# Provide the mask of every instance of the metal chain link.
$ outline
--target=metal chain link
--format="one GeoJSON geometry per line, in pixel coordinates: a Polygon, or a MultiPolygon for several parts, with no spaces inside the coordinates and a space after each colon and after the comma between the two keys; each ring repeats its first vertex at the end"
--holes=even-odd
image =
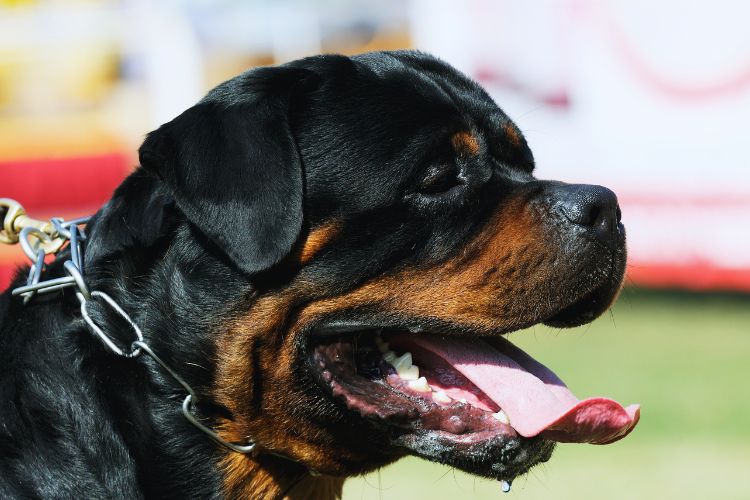
{"type": "Polygon", "coordinates": [[[22,296],[26,304],[37,294],[44,294],[75,286],[82,318],[91,331],[111,353],[133,360],[143,354],[148,355],[188,392],[181,406],[182,413],[189,422],[213,440],[235,452],[246,454],[255,450],[255,443],[241,445],[224,440],[213,430],[202,423],[194,413],[198,398],[192,387],[155,353],[145,341],[142,332],[138,326],[113,298],[101,291],[90,291],[84,279],[82,248],[81,243],[86,240],[86,233],[78,226],[87,224],[90,218],[86,217],[67,221],[60,218],[53,218],[49,221],[40,221],[27,217],[21,205],[13,200],[0,198],[0,215],[5,211],[0,238],[0,243],[12,244],[19,243],[32,264],[25,285],[12,290],[12,296],[22,296]],[[128,350],[123,350],[94,320],[89,313],[89,303],[99,301],[120,316],[131,328],[135,336],[128,350]],[[41,277],[46,265],[45,256],[55,254],[69,241],[70,259],[62,263],[67,276],[41,281],[41,277]]]}

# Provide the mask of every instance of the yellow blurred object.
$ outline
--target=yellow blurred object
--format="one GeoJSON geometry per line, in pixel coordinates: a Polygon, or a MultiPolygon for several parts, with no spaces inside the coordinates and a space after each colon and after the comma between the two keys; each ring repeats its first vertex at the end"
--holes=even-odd
{"type": "Polygon", "coordinates": [[[0,0],[0,7],[9,7],[26,6],[31,5],[38,4],[38,0],[0,0]]]}
{"type": "Polygon", "coordinates": [[[112,87],[116,83],[119,59],[115,52],[105,47],[95,47],[81,44],[57,47],[43,51],[28,49],[4,50],[0,52],[0,110],[32,113],[39,110],[60,109],[97,104],[107,96],[112,87]]]}

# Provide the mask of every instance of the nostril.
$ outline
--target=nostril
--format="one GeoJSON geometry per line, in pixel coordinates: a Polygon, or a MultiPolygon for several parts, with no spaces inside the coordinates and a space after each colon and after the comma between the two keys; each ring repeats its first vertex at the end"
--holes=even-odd
{"type": "Polygon", "coordinates": [[[601,204],[598,204],[590,208],[591,217],[588,225],[598,231],[610,231],[614,230],[616,223],[616,212],[614,207],[601,204]]]}
{"type": "Polygon", "coordinates": [[[557,187],[557,206],[569,221],[576,225],[588,228],[600,239],[606,240],[611,239],[618,232],[617,228],[621,219],[621,211],[615,194],[608,189],[601,186],[585,185],[563,185],[557,187]]]}
{"type": "Polygon", "coordinates": [[[595,227],[597,226],[601,216],[602,212],[602,208],[598,205],[590,205],[582,212],[582,216],[578,222],[581,225],[595,227]]]}
{"type": "Polygon", "coordinates": [[[616,226],[615,219],[615,211],[609,211],[606,215],[601,211],[602,215],[598,218],[593,227],[600,231],[609,232],[613,232],[616,226]]]}

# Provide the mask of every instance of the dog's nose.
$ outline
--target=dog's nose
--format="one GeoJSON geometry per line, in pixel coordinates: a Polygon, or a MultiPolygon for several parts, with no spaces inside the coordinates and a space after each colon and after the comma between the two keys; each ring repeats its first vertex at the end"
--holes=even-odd
{"type": "Polygon", "coordinates": [[[566,184],[557,186],[554,194],[555,200],[554,204],[565,217],[572,223],[586,228],[599,239],[607,243],[616,238],[619,232],[618,228],[621,218],[621,213],[617,198],[614,192],[602,186],[578,184],[566,184]]]}

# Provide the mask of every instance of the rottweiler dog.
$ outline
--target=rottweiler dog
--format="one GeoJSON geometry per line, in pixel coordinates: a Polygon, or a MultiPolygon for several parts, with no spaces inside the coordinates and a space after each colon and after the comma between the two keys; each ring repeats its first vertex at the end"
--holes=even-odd
{"type": "MultiPolygon", "coordinates": [[[[210,439],[181,415],[184,389],[147,355],[128,360],[111,353],[87,330],[73,291],[37,296],[27,304],[6,292],[0,303],[0,498],[332,498],[340,496],[345,477],[370,471],[410,454],[506,482],[549,459],[556,441],[607,443],[625,436],[636,424],[639,410],[601,397],[579,401],[552,372],[507,341],[504,334],[539,323],[566,328],[590,322],[610,306],[621,288],[626,261],[625,236],[616,196],[605,187],[536,180],[532,153],[519,129],[478,84],[438,59],[418,51],[372,52],[352,57],[326,55],[251,70],[214,88],[202,101],[148,135],[139,151],[140,164],[89,223],[84,251],[85,279],[90,289],[105,291],[135,320],[153,350],[196,390],[198,419],[228,443],[256,443],[252,453],[238,453],[210,439]]],[[[116,315],[91,307],[98,325],[126,345],[131,332],[116,315]]],[[[45,270],[45,278],[62,276],[66,250],[45,270]]]]}

